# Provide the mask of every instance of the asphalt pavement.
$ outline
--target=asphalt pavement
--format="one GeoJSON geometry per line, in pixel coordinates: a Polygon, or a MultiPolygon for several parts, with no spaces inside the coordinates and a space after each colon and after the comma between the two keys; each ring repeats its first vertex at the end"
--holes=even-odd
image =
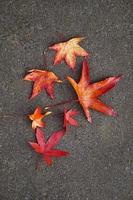
{"type": "MultiPolygon", "coordinates": [[[[0,172],[1,176],[0,181],[0,200],[133,200],[133,138],[132,134],[133,130],[133,109],[132,54],[132,37],[131,33],[133,29],[133,0],[127,0],[53,0],[0,0],[0,110],[0,172]],[[75,73],[63,62],[59,65],[55,66],[52,65],[55,52],[46,50],[52,44],[67,40],[76,36],[82,36],[86,38],[80,45],[92,54],[89,60],[90,68],[90,76],[92,82],[98,81],[110,76],[123,75],[122,79],[114,89],[104,95],[101,99],[107,104],[113,107],[118,114],[115,118],[104,115],[95,111],[91,111],[91,115],[93,120],[92,124],[88,123],[79,104],[73,102],[66,107],[78,109],[79,114],[76,118],[79,124],[79,128],[69,127],[68,133],[57,147],[70,152],[70,156],[66,158],[54,159],[52,167],[47,167],[41,157],[37,156],[28,144],[28,141],[34,141],[34,133],[31,127],[31,123],[27,116],[32,113],[37,105],[44,107],[48,105],[53,104],[70,99],[76,98],[76,94],[66,79],[67,74],[78,81],[81,73],[82,57],[77,58],[75,73]],[[51,70],[55,73],[63,80],[63,84],[56,84],[55,89],[55,99],[51,100],[44,91],[32,101],[28,99],[31,93],[32,83],[23,80],[23,78],[28,71],[33,68],[51,70]],[[37,163],[38,169],[35,169],[37,163]]],[[[56,130],[62,129],[63,120],[62,115],[57,114],[63,112],[64,106],[58,106],[52,110],[55,115],[48,116],[45,121],[46,123],[45,134],[47,138],[56,130]]]]}

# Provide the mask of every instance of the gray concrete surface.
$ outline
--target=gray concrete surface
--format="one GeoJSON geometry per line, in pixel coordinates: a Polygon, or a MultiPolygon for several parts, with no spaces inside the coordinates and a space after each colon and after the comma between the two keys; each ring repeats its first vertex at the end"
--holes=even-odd
{"type": "MultiPolygon", "coordinates": [[[[69,1],[59,0],[0,0],[0,108],[0,169],[1,176],[0,181],[0,200],[133,200],[133,171],[132,160],[133,156],[132,147],[133,142],[132,131],[132,121],[133,117],[132,108],[133,96],[131,51],[132,45],[131,31],[133,30],[132,18],[133,0],[73,0],[69,1]],[[78,35],[85,36],[86,40],[81,44],[85,49],[91,52],[90,64],[92,81],[97,81],[109,76],[122,74],[125,76],[114,89],[108,93],[102,98],[105,102],[113,107],[118,113],[118,117],[114,118],[108,117],[96,112],[92,111],[93,122],[92,126],[87,122],[83,114],[82,110],[78,104],[72,104],[68,107],[78,108],[81,114],[77,118],[80,124],[78,129],[71,127],[59,146],[60,148],[68,150],[72,154],[68,158],[56,160],[51,168],[47,167],[39,157],[40,162],[39,169],[35,171],[35,165],[37,157],[26,142],[34,139],[34,135],[32,130],[30,121],[24,116],[24,113],[31,113],[37,104],[44,106],[53,103],[45,93],[42,93],[32,101],[27,100],[31,90],[31,84],[22,80],[23,77],[29,69],[35,68],[52,70],[64,80],[67,73],[78,80],[80,72],[82,58],[78,58],[77,63],[77,70],[75,74],[63,63],[59,66],[53,68],[52,63],[54,52],[48,52],[47,57],[47,65],[44,66],[44,59],[42,53],[49,45],[59,41],[73,37],[78,35]],[[11,114],[11,116],[5,116],[11,114]]],[[[66,80],[63,85],[56,85],[55,90],[56,97],[55,102],[59,102],[64,99],[75,98],[76,94],[66,80]]],[[[47,126],[45,131],[47,138],[53,131],[62,128],[62,118],[57,115],[46,119],[47,126]]],[[[63,107],[58,107],[54,112],[62,112],[63,107]]]]}

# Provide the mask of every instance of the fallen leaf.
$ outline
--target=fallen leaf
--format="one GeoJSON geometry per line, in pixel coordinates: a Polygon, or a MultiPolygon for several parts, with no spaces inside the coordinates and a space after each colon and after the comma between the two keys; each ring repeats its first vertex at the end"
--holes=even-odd
{"type": "Polygon", "coordinates": [[[65,60],[67,64],[70,68],[74,69],[76,64],[76,56],[82,56],[84,57],[89,55],[89,53],[88,53],[81,47],[80,47],[78,43],[85,38],[81,37],[76,37],[78,38],[73,38],[67,41],[68,42],[57,43],[59,44],[55,44],[52,46],[48,48],[56,51],[57,51],[54,61],[54,65],[60,64],[62,60],[65,60]]]}
{"type": "Polygon", "coordinates": [[[53,99],[54,97],[54,86],[55,82],[62,82],[53,72],[42,70],[33,69],[29,71],[29,74],[24,77],[24,80],[31,81],[33,81],[34,82],[32,94],[30,98],[31,99],[32,99],[38,95],[42,90],[46,90],[49,96],[53,99]]]}
{"type": "Polygon", "coordinates": [[[35,110],[33,114],[29,115],[29,117],[32,121],[32,128],[35,129],[38,127],[44,127],[45,125],[45,124],[42,120],[44,117],[52,113],[49,111],[44,114],[42,114],[42,110],[41,107],[38,106],[35,110]]]}
{"type": "Polygon", "coordinates": [[[92,121],[89,110],[88,109],[90,108],[108,115],[112,116],[116,116],[116,112],[110,107],[103,103],[99,98],[102,95],[108,91],[115,86],[117,82],[121,79],[121,76],[116,76],[110,77],[96,83],[90,83],[89,73],[88,68],[87,58],[85,58],[83,62],[82,74],[79,83],[76,83],[75,80],[68,76],[67,78],[75,90],[78,96],[79,101],[89,122],[91,123],[92,121]]]}
{"type": "Polygon", "coordinates": [[[54,149],[54,145],[55,146],[59,143],[60,139],[64,136],[65,132],[65,129],[53,133],[48,140],[47,142],[46,139],[44,135],[44,134],[40,128],[37,128],[36,131],[36,135],[37,143],[35,142],[29,142],[29,143],[35,151],[36,152],[40,154],[42,154],[43,158],[43,159],[49,166],[52,165],[52,158],[59,158],[63,156],[67,156],[69,154],[68,152],[57,149],[54,149]]]}
{"type": "Polygon", "coordinates": [[[78,111],[74,110],[71,109],[67,111],[65,108],[64,113],[64,127],[66,128],[68,124],[75,126],[78,126],[78,124],[76,120],[72,118],[74,116],[78,114],[78,111]]]}

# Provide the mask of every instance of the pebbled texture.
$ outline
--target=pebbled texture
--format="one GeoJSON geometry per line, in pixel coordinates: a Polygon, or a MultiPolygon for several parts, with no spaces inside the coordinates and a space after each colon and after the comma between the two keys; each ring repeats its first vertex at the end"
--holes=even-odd
{"type": "MultiPolygon", "coordinates": [[[[131,32],[133,30],[132,17],[133,0],[77,0],[61,0],[55,1],[45,0],[0,0],[0,109],[0,113],[17,113],[17,117],[13,117],[7,118],[0,115],[0,175],[1,179],[0,184],[0,199],[3,200],[133,200],[133,190],[132,183],[133,171],[132,160],[133,156],[132,149],[133,138],[132,133],[133,128],[132,121],[133,117],[132,108],[133,91],[132,76],[132,45],[131,32]],[[82,58],[77,58],[77,66],[75,74],[62,62],[60,67],[53,67],[51,57],[54,59],[54,52],[49,50],[47,58],[42,56],[43,52],[50,46],[61,41],[65,41],[76,36],[85,36],[86,38],[82,45],[83,48],[91,53],[90,62],[90,71],[91,81],[95,82],[110,76],[123,74],[124,76],[120,84],[113,90],[103,97],[103,101],[112,106],[119,114],[117,118],[108,117],[94,111],[90,114],[95,120],[92,126],[88,123],[83,114],[76,116],[80,126],[78,129],[72,126],[69,128],[70,134],[66,135],[58,147],[62,149],[67,149],[70,153],[70,157],[61,159],[57,161],[55,160],[52,167],[48,169],[41,160],[37,172],[34,167],[36,163],[35,159],[36,155],[26,142],[34,140],[34,135],[31,127],[31,123],[27,118],[23,117],[23,113],[33,113],[36,106],[39,105],[43,107],[52,104],[52,100],[43,92],[32,101],[28,100],[32,86],[28,85],[27,82],[22,80],[25,74],[32,68],[36,68],[47,70],[52,70],[63,80],[65,80],[63,84],[56,84],[55,89],[56,102],[77,97],[71,86],[65,79],[66,75],[71,76],[78,81],[82,58]],[[41,67],[42,63],[46,66],[41,67]]],[[[45,119],[47,124],[45,131],[47,137],[55,130],[61,129],[63,122],[62,116],[51,116],[45,119]]],[[[72,104],[68,109],[75,108],[82,114],[81,108],[76,104],[72,104]]],[[[64,108],[59,106],[55,112],[63,112],[64,108]]]]}

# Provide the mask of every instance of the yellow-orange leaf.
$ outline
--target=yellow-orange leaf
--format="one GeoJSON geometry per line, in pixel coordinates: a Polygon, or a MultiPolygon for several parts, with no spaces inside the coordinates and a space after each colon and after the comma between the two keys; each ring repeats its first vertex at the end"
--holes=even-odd
{"type": "Polygon", "coordinates": [[[45,125],[45,123],[41,120],[46,116],[48,115],[52,112],[47,112],[44,114],[42,114],[42,110],[41,107],[38,106],[35,110],[33,114],[29,115],[29,117],[32,121],[32,128],[35,129],[38,127],[44,127],[45,125]]]}
{"type": "Polygon", "coordinates": [[[54,65],[56,65],[60,63],[61,63],[62,60],[65,60],[67,64],[70,68],[74,69],[76,64],[76,56],[82,56],[84,57],[89,55],[89,53],[88,53],[81,47],[80,47],[78,43],[85,38],[82,37],[76,37],[78,38],[73,38],[65,42],[60,43],[56,44],[55,44],[52,46],[48,48],[56,51],[57,51],[54,61],[54,65]]]}

